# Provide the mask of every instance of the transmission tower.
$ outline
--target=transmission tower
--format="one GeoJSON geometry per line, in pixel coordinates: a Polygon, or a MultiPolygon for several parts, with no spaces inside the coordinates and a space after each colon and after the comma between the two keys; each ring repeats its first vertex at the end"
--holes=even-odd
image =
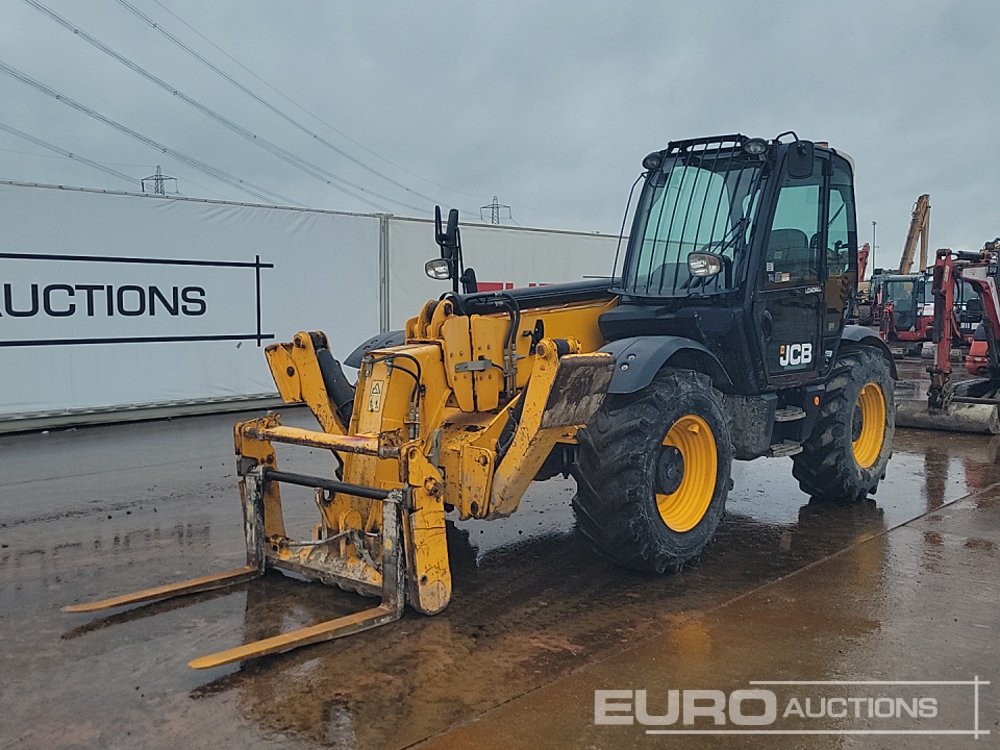
{"type": "Polygon", "coordinates": [[[490,214],[490,223],[494,225],[501,225],[501,215],[505,210],[507,219],[512,219],[511,206],[504,204],[500,204],[496,195],[494,195],[491,203],[480,207],[480,212],[481,216],[481,220],[485,220],[485,214],[488,210],[490,214]]]}
{"type": "Polygon", "coordinates": [[[146,182],[152,182],[152,193],[155,195],[166,195],[166,182],[171,181],[174,183],[174,188],[173,193],[177,193],[177,179],[169,176],[163,175],[160,165],[156,165],[155,174],[142,179],[141,182],[142,192],[146,193],[146,182]]]}

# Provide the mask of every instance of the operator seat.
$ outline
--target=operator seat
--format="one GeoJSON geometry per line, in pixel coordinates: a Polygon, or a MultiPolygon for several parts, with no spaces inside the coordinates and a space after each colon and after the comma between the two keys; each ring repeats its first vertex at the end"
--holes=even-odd
{"type": "Polygon", "coordinates": [[[769,237],[767,254],[768,272],[776,274],[774,283],[800,282],[815,278],[817,274],[813,262],[813,253],[810,249],[809,240],[805,232],[796,228],[784,228],[772,230],[769,237]],[[789,279],[782,282],[780,274],[789,273],[789,279]]]}

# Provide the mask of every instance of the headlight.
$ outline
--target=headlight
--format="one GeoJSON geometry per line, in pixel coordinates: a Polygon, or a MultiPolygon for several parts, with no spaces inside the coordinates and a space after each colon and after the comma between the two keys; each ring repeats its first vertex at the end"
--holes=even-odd
{"type": "Polygon", "coordinates": [[[713,276],[721,272],[723,264],[722,257],[714,253],[702,252],[689,253],[688,260],[689,271],[692,276],[701,277],[708,277],[713,276]]]}

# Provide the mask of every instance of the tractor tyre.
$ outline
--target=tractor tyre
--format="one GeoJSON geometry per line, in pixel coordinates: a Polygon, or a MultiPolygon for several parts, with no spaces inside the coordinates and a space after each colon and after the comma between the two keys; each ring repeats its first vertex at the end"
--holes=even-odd
{"type": "Polygon", "coordinates": [[[574,472],[579,487],[573,501],[580,530],[600,552],[626,568],[659,573],[679,571],[685,564],[698,558],[712,538],[724,514],[725,503],[731,484],[732,445],[730,427],[720,394],[713,387],[709,376],[691,370],[663,369],[646,388],[632,394],[609,394],[590,424],[578,432],[579,452],[574,472]]]}
{"type": "Polygon", "coordinates": [[[833,375],[828,382],[819,417],[801,452],[793,457],[793,473],[803,491],[817,499],[838,502],[854,502],[876,492],[892,453],[895,425],[894,385],[889,364],[878,350],[863,348],[842,356],[833,375]]]}

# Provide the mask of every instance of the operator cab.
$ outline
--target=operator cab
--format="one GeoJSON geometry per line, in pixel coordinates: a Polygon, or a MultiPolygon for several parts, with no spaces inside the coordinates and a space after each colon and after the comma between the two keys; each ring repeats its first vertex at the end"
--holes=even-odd
{"type": "Polygon", "coordinates": [[[720,360],[733,382],[733,391],[748,394],[820,381],[835,358],[857,276],[857,240],[852,161],[824,144],[813,144],[787,132],[771,141],[734,135],[673,142],[644,159],[644,182],[635,213],[622,268],[613,291],[621,296],[621,305],[601,316],[601,331],[608,341],[638,335],[676,335],[699,341],[720,360]]]}
{"type": "Polygon", "coordinates": [[[933,299],[930,294],[929,284],[925,285],[924,276],[917,274],[900,275],[896,273],[882,276],[880,284],[881,295],[880,302],[884,305],[891,302],[893,306],[893,324],[896,331],[909,331],[915,329],[918,317],[922,314],[925,289],[930,300],[931,308],[930,314],[933,315],[933,299]]]}

